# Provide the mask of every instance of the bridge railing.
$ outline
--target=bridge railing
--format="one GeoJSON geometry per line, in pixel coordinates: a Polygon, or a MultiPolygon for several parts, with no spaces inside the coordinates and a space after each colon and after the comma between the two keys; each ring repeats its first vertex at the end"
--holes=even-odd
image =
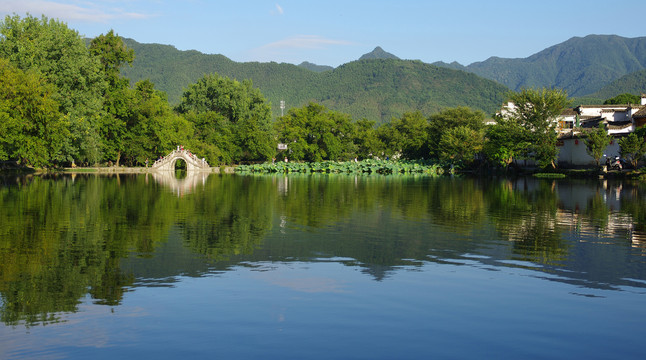
{"type": "Polygon", "coordinates": [[[209,168],[208,162],[204,158],[200,159],[197,156],[186,149],[181,149],[179,150],[174,150],[166,156],[159,159],[154,162],[152,166],[153,168],[157,168],[177,159],[177,158],[181,158],[187,161],[187,160],[191,162],[191,165],[201,168],[209,168]]]}

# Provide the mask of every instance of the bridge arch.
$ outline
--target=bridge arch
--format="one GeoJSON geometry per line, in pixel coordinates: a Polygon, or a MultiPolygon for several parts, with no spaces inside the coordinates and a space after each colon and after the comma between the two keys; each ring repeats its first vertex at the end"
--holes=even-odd
{"type": "Polygon", "coordinates": [[[198,171],[211,171],[210,167],[204,158],[200,158],[193,154],[189,150],[183,149],[174,150],[163,158],[159,159],[152,165],[152,169],[159,171],[174,171],[176,162],[180,159],[185,161],[187,172],[198,171]]]}

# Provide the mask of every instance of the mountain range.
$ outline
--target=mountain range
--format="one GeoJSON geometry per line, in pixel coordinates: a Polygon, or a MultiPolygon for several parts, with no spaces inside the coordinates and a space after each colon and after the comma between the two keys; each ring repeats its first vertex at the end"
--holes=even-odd
{"type": "MultiPolygon", "coordinates": [[[[515,91],[525,88],[542,87],[553,87],[565,89],[571,97],[577,97],[588,96],[597,92],[605,86],[625,75],[646,69],[646,37],[632,38],[626,38],[614,35],[590,35],[585,37],[574,37],[562,43],[550,47],[526,58],[513,59],[494,57],[465,66],[455,63],[436,62],[434,65],[471,72],[488,79],[501,83],[515,91]]],[[[646,91],[642,86],[641,91],[646,91]]]]}
{"type": "Polygon", "coordinates": [[[127,46],[135,51],[136,57],[132,67],[122,67],[122,74],[134,82],[149,78],[157,88],[167,93],[171,105],[178,103],[185,88],[207,74],[214,73],[239,80],[251,79],[272,104],[274,116],[280,115],[279,102],[284,100],[288,108],[302,106],[311,101],[320,103],[333,110],[349,113],[354,119],[364,118],[384,122],[407,111],[418,111],[429,114],[448,107],[467,106],[493,114],[505,100],[505,95],[510,89],[516,91],[526,87],[554,87],[566,89],[570,96],[604,99],[626,92],[637,94],[646,91],[646,37],[627,38],[611,35],[592,35],[581,38],[576,37],[525,58],[509,59],[494,57],[465,66],[456,62],[427,64],[418,60],[403,60],[379,47],[358,59],[335,68],[306,62],[296,65],[281,63],[235,62],[222,55],[204,54],[194,50],[181,51],[169,45],[139,43],[132,39],[123,39],[127,46]]]}
{"type": "Polygon", "coordinates": [[[134,82],[145,79],[151,80],[159,90],[166,92],[170,103],[175,105],[179,102],[184,89],[207,74],[215,73],[238,80],[251,79],[255,87],[259,88],[271,103],[274,116],[281,115],[280,101],[285,101],[286,108],[300,107],[310,102],[317,102],[332,110],[348,113],[355,119],[365,118],[381,123],[410,111],[420,111],[425,114],[430,114],[449,107],[468,106],[491,114],[499,109],[508,90],[505,86],[464,71],[444,68],[418,61],[401,60],[377,48],[371,56],[330,69],[308,63],[297,65],[283,63],[235,62],[222,55],[209,55],[194,51],[181,51],[170,45],[143,44],[131,39],[124,39],[125,44],[136,52],[132,67],[124,66],[121,70],[122,75],[134,82]]]}

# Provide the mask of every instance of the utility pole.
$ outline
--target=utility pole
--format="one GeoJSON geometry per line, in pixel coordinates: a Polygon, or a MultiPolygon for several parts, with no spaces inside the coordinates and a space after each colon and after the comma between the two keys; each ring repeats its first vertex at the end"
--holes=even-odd
{"type": "Polygon", "coordinates": [[[280,101],[281,117],[284,116],[283,111],[284,113],[285,105],[285,101],[283,100],[280,101]]]}

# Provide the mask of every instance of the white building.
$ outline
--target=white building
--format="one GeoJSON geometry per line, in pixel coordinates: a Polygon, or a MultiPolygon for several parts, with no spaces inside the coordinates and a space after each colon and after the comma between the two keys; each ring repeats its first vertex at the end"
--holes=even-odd
{"type": "Polygon", "coordinates": [[[646,95],[642,94],[640,104],[612,105],[581,105],[572,109],[565,110],[559,118],[559,125],[557,129],[559,136],[558,145],[560,149],[558,161],[559,166],[588,166],[596,164],[594,159],[587,153],[585,144],[586,130],[591,130],[602,124],[613,139],[604,154],[608,157],[620,156],[619,139],[641,127],[646,123],[646,95]]]}

